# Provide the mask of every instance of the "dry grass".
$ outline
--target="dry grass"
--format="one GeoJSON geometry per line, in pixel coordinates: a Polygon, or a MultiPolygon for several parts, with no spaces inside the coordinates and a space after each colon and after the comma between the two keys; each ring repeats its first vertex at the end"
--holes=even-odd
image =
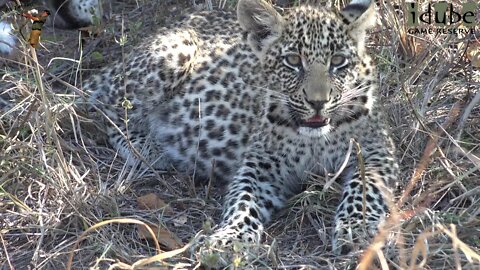
{"type": "MultiPolygon", "coordinates": [[[[156,243],[142,238],[135,223],[149,223],[167,229],[187,244],[202,227],[207,230],[210,217],[217,221],[220,211],[220,188],[215,186],[209,195],[206,187],[193,187],[187,176],[129,169],[105,142],[102,133],[77,108],[82,79],[100,66],[118,57],[160,24],[166,23],[174,15],[191,11],[191,2],[175,1],[112,1],[112,20],[107,24],[105,33],[95,39],[88,40],[81,54],[77,50],[79,41],[76,32],[46,30],[42,47],[35,52],[22,45],[15,59],[1,59],[0,95],[6,92],[17,101],[14,107],[0,113],[0,251],[0,269],[65,269],[71,253],[73,269],[106,269],[112,267],[127,269],[137,261],[137,269],[148,269],[144,259],[157,255],[156,243]],[[169,204],[170,209],[139,209],[136,198],[149,193],[155,193],[169,204]],[[110,222],[104,225],[99,222],[118,218],[130,219],[130,223],[110,222]],[[126,35],[125,49],[114,41],[126,35]],[[96,225],[88,234],[81,234],[96,225]]],[[[402,14],[396,14],[391,3],[380,7],[379,26],[373,31],[368,44],[376,59],[381,75],[381,94],[398,147],[402,170],[403,188],[399,190],[400,203],[367,252],[339,258],[331,254],[332,219],[341,186],[337,183],[312,175],[312,187],[291,200],[291,207],[283,211],[269,228],[266,244],[260,247],[255,264],[258,268],[313,269],[346,269],[362,257],[361,269],[387,268],[394,269],[480,269],[479,247],[480,243],[480,114],[479,93],[480,71],[465,58],[465,51],[480,42],[471,36],[441,35],[406,35],[402,14]],[[385,242],[394,243],[381,251],[385,242]]],[[[191,269],[197,265],[195,254],[160,253],[149,266],[160,270],[173,267],[191,269]]],[[[205,1],[230,7],[234,6],[234,1],[205,1]]]]}

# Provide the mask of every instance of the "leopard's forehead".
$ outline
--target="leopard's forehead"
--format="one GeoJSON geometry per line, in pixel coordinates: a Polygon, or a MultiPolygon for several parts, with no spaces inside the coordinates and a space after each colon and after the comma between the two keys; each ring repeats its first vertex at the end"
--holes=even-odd
{"type": "Polygon", "coordinates": [[[284,16],[284,43],[291,48],[288,49],[296,50],[300,53],[306,56],[310,56],[316,58],[328,55],[335,51],[344,50],[353,45],[349,37],[346,33],[347,27],[341,16],[337,11],[313,6],[301,6],[287,11],[284,16]]]}

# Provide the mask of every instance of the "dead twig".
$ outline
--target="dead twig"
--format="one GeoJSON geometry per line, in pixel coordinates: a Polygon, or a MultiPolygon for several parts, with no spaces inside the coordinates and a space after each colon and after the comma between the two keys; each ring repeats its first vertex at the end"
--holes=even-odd
{"type": "Polygon", "coordinates": [[[427,168],[431,161],[431,155],[435,152],[439,142],[440,138],[440,134],[451,126],[451,124],[458,120],[460,113],[465,102],[463,99],[458,101],[454,104],[447,117],[444,123],[431,134],[429,134],[430,137],[424,150],[421,158],[419,163],[414,172],[409,182],[397,204],[400,209],[403,206],[409,196],[416,185],[418,181],[427,168]]]}

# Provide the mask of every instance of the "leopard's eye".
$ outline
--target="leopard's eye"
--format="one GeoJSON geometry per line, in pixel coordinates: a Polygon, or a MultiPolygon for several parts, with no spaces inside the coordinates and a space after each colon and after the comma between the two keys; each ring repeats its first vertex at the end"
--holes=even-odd
{"type": "Polygon", "coordinates": [[[337,70],[346,66],[347,64],[348,66],[348,60],[345,56],[341,55],[335,55],[331,57],[330,64],[331,68],[333,68],[336,70],[337,70]]]}
{"type": "Polygon", "coordinates": [[[284,56],[284,63],[286,66],[295,70],[298,71],[303,68],[302,60],[300,56],[301,55],[291,53],[284,56]]]}

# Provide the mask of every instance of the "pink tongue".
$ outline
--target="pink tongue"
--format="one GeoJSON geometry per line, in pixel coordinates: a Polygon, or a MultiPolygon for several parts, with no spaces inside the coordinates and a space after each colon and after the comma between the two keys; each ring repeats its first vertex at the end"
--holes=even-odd
{"type": "Polygon", "coordinates": [[[316,115],[315,116],[304,121],[309,122],[324,122],[324,118],[320,117],[322,116],[316,115]]]}

